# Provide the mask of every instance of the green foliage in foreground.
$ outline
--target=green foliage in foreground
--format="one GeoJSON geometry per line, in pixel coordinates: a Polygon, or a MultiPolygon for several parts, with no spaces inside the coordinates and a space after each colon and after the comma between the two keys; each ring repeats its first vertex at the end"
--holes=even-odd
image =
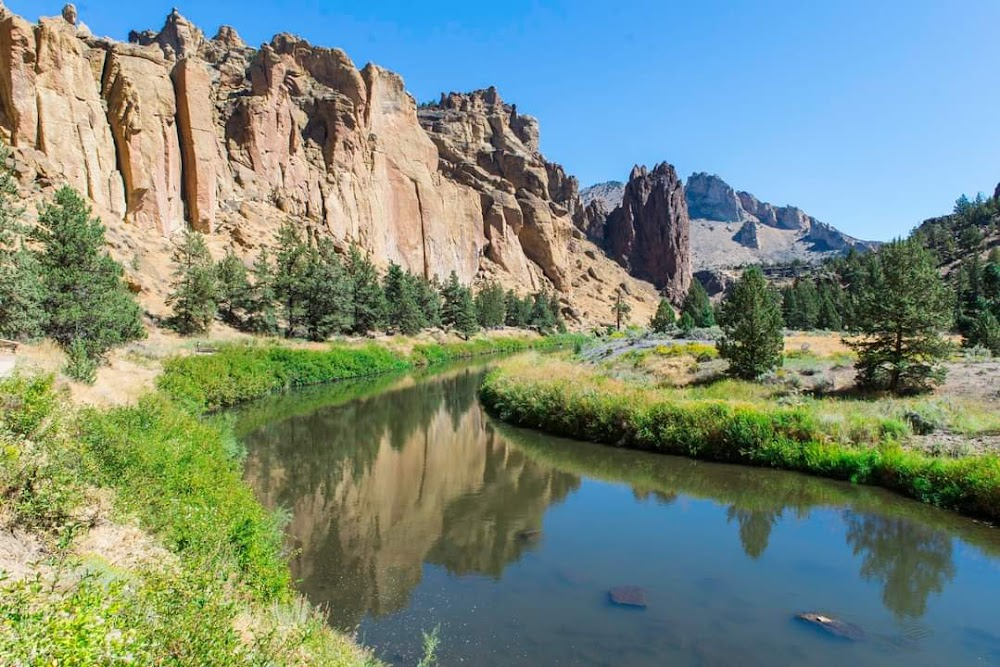
{"type": "Polygon", "coordinates": [[[821,419],[806,407],[785,407],[714,400],[665,401],[652,399],[648,393],[602,391],[582,380],[524,380],[500,369],[489,373],[480,392],[484,404],[505,421],[558,435],[619,446],[709,460],[787,469],[858,483],[878,485],[934,505],[993,520],[1000,520],[1000,457],[983,456],[954,459],[935,458],[904,451],[897,442],[906,429],[898,420],[883,419],[878,425],[883,437],[873,445],[847,445],[829,438],[821,419]]]}
{"type": "Polygon", "coordinates": [[[326,628],[322,616],[294,600],[277,524],[244,483],[230,435],[154,395],[134,406],[104,412],[67,410],[50,377],[16,378],[0,382],[0,503],[3,519],[50,540],[51,556],[32,578],[0,579],[0,653],[8,664],[277,665],[317,664],[348,665],[373,664],[353,643],[326,628]],[[133,544],[136,557],[151,549],[140,565],[113,566],[92,556],[83,561],[72,552],[74,536],[90,528],[86,510],[96,488],[114,500],[114,513],[126,522],[133,518],[157,539],[133,544]]]}
{"type": "Polygon", "coordinates": [[[198,411],[210,411],[239,404],[279,390],[340,380],[386,374],[457,359],[493,354],[517,352],[529,349],[549,349],[573,345],[585,337],[566,334],[540,338],[480,338],[461,343],[416,345],[409,356],[374,344],[363,347],[332,345],[326,350],[292,349],[279,346],[260,346],[232,345],[221,348],[217,353],[207,356],[176,357],[165,361],[163,374],[158,378],[158,387],[169,396],[198,411]]]}
{"type": "Polygon", "coordinates": [[[729,361],[729,372],[737,377],[750,380],[758,378],[781,364],[784,343],[782,314],[778,294],[771,289],[759,267],[750,267],[743,274],[722,306],[719,319],[723,330],[723,337],[718,344],[719,355],[729,361]]]}

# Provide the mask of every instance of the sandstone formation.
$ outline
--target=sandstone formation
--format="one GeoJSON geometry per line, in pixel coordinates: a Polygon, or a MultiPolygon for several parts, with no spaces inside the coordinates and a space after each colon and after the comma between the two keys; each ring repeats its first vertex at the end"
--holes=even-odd
{"type": "Polygon", "coordinates": [[[232,27],[222,27],[212,39],[174,10],[160,31],[133,32],[128,43],[93,37],[70,6],[59,16],[32,24],[0,7],[0,134],[13,148],[27,198],[41,198],[65,182],[87,195],[109,230],[113,253],[135,269],[128,278],[143,290],[149,308],[163,301],[171,235],[189,227],[209,234],[209,246],[218,251],[231,245],[247,257],[271,242],[279,222],[288,219],[300,224],[309,236],[329,235],[341,251],[356,242],[383,265],[391,261],[430,277],[456,271],[464,283],[493,277],[521,292],[552,288],[562,293],[565,311],[583,322],[608,320],[614,290],[587,278],[593,272],[608,284],[628,283],[638,318],[656,306],[653,289],[632,279],[577,231],[573,222],[585,217],[576,180],[539,154],[539,122],[503,102],[495,89],[442,96],[439,103],[419,109],[398,75],[370,63],[359,70],[342,50],[314,46],[296,36],[280,34],[258,48],[247,47],[232,27]]]}

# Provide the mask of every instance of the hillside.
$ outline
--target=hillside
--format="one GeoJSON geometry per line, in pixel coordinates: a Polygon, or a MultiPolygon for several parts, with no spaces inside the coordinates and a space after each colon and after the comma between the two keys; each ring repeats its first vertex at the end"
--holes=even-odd
{"type": "Polygon", "coordinates": [[[309,237],[329,236],[340,252],[357,243],[383,267],[391,261],[427,278],[455,271],[464,284],[492,278],[523,293],[547,289],[557,291],[567,320],[579,324],[606,321],[615,292],[623,284],[637,318],[648,317],[658,299],[651,285],[635,280],[576,229],[572,220],[583,213],[576,180],[538,152],[538,121],[504,102],[494,89],[443,95],[439,103],[418,108],[399,75],[371,64],[358,69],[343,50],[315,46],[286,33],[257,48],[245,44],[233,27],[222,26],[212,39],[174,10],[160,31],[132,32],[128,43],[93,36],[69,5],[60,16],[31,23],[0,7],[0,134],[11,147],[25,201],[38,202],[66,183],[85,195],[107,227],[112,254],[127,267],[128,280],[150,313],[163,314],[174,236],[187,228],[203,232],[216,257],[231,246],[247,263],[272,241],[280,221],[291,220],[309,237]]]}
{"type": "MultiPolygon", "coordinates": [[[[771,264],[798,261],[813,263],[827,257],[842,253],[852,248],[862,250],[874,247],[873,243],[856,239],[792,206],[777,206],[759,200],[749,192],[737,191],[717,176],[697,172],[688,178],[684,189],[691,226],[692,267],[695,272],[733,268],[749,264],[771,264]]],[[[581,190],[581,198],[585,206],[596,205],[610,212],[622,203],[626,184],[610,180],[581,190]]]]}

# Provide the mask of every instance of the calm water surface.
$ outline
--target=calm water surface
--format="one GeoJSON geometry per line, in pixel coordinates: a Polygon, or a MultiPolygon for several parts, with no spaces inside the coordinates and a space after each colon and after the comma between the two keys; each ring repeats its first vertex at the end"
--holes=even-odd
{"type": "Polygon", "coordinates": [[[297,551],[292,572],[311,601],[328,609],[330,625],[354,633],[390,664],[415,665],[420,655],[421,632],[440,627],[442,665],[1000,665],[1000,531],[878,491],[787,473],[702,463],[563,440],[501,426],[485,414],[475,398],[482,368],[461,368],[425,379],[397,378],[364,384],[342,384],[269,399],[237,413],[238,428],[249,449],[246,475],[266,505],[290,510],[289,540],[297,551]],[[862,641],[837,640],[793,618],[799,611],[820,611],[862,627],[866,635],[862,641]],[[645,588],[647,609],[613,607],[607,590],[623,584],[645,588]]]}

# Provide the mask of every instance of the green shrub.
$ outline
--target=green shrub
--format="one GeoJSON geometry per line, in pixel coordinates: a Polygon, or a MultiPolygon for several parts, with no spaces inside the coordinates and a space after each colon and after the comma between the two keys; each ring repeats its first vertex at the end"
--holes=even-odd
{"type": "Polygon", "coordinates": [[[993,455],[945,460],[902,451],[898,442],[909,430],[900,419],[867,416],[853,431],[854,441],[846,443],[807,407],[763,406],[715,399],[655,400],[648,392],[604,391],[595,381],[521,378],[501,368],[488,374],[480,391],[484,405],[504,421],[558,435],[614,445],[710,460],[795,470],[858,483],[879,485],[934,505],[993,520],[1000,519],[1000,457],[993,455]]]}

